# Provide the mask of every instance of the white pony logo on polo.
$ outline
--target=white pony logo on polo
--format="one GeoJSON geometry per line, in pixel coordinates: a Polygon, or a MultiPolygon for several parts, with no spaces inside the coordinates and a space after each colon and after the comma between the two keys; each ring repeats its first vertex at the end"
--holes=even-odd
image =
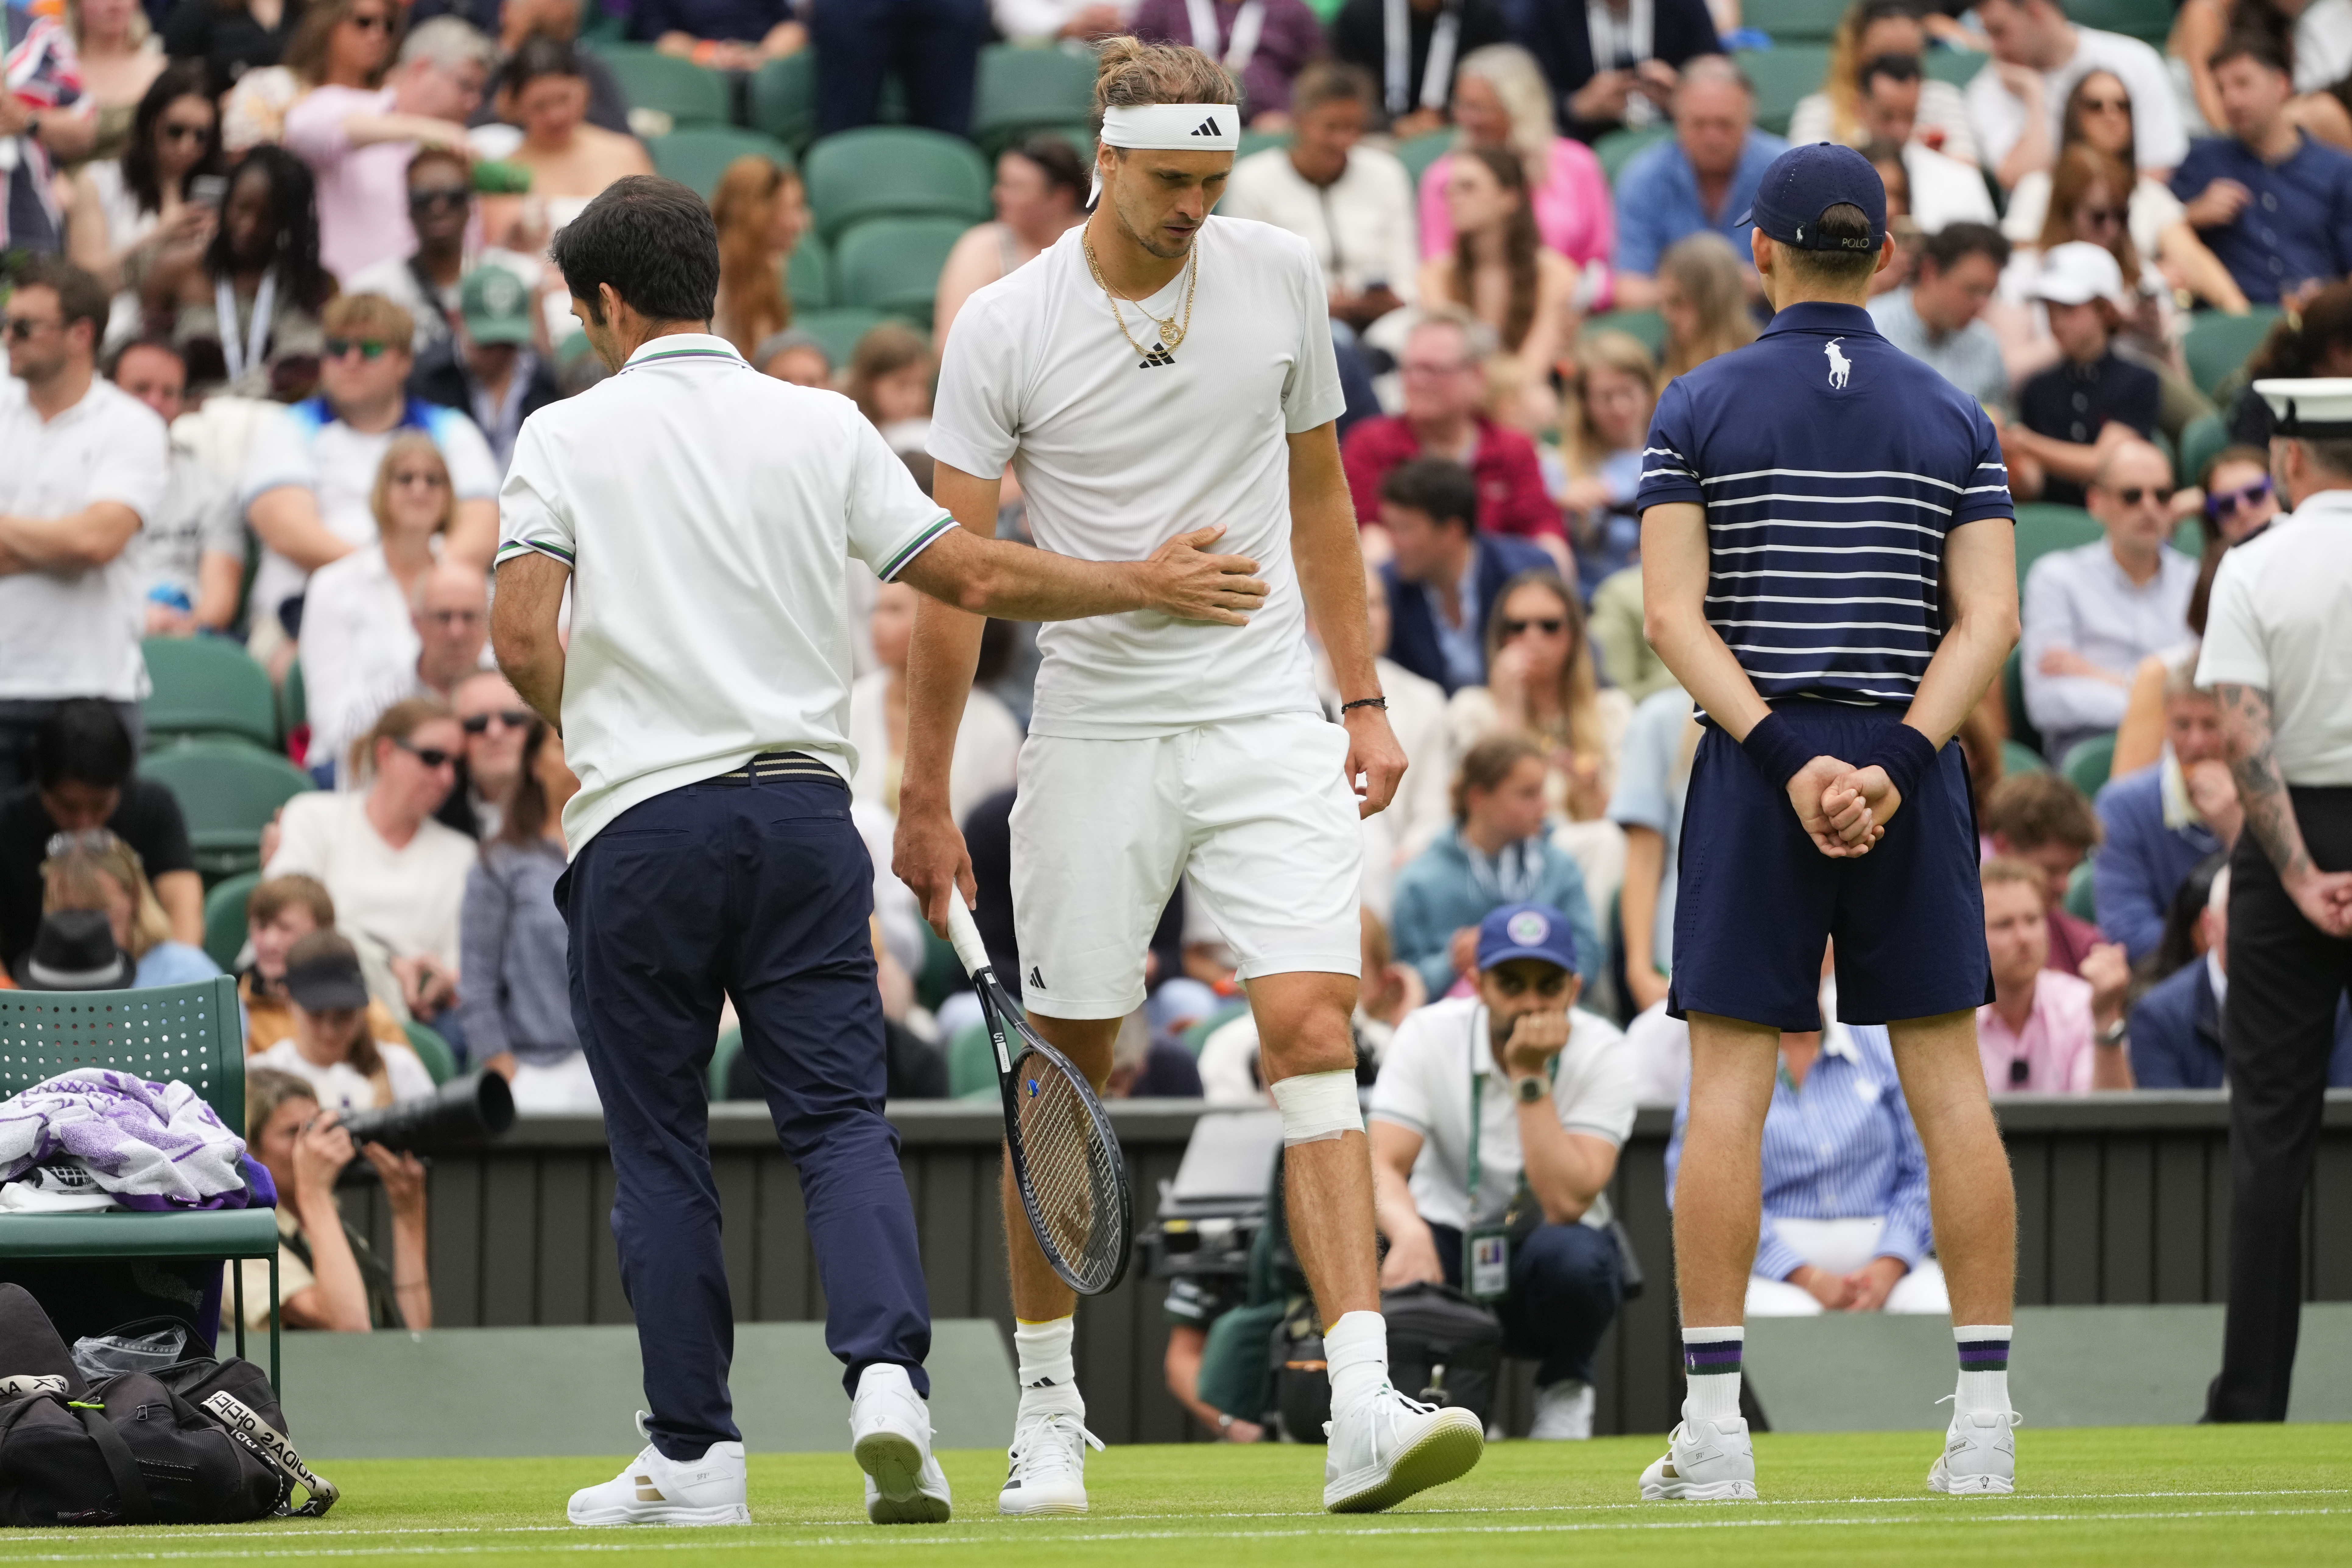
{"type": "Polygon", "coordinates": [[[1506,930],[1512,941],[1523,946],[1536,946],[1547,941],[1549,934],[1549,921],[1543,915],[1532,910],[1526,910],[1513,916],[1507,923],[1506,930]]]}
{"type": "Polygon", "coordinates": [[[1847,386],[1852,370],[1852,362],[1843,353],[1838,346],[1843,339],[1832,339],[1823,346],[1829,361],[1828,381],[1832,389],[1843,390],[1847,386]]]}

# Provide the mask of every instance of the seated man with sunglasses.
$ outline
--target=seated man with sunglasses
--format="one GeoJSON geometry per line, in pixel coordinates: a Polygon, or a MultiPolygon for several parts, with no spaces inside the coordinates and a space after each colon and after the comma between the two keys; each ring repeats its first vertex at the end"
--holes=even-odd
{"type": "Polygon", "coordinates": [[[485,265],[503,266],[527,287],[535,287],[544,269],[538,260],[501,247],[469,248],[478,241],[478,205],[466,153],[444,147],[425,144],[411,156],[406,172],[406,213],[415,247],[408,255],[387,258],[359,271],[347,283],[349,292],[380,294],[410,312],[415,323],[412,348],[421,361],[433,346],[451,340],[452,319],[462,308],[461,284],[469,274],[485,265]]]}
{"type": "Polygon", "coordinates": [[[2170,463],[2158,448],[2136,439],[2113,444],[2087,490],[2089,508],[2106,533],[2103,542],[2043,555],[2029,571],[2023,590],[2021,657],[2027,713],[2043,737],[2045,755],[2061,764],[2074,745],[2120,725],[2127,705],[2130,683],[2142,659],[2177,646],[2188,637],[2187,609],[2198,575],[2198,561],[2169,548],[2171,481],[2170,463]]]}

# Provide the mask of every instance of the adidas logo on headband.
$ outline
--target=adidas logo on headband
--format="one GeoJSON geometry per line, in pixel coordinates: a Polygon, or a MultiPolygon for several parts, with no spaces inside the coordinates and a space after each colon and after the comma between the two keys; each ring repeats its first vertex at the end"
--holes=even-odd
{"type": "Polygon", "coordinates": [[[1203,121],[1191,134],[1196,136],[1216,137],[1223,134],[1222,129],[1213,117],[1203,121]]]}

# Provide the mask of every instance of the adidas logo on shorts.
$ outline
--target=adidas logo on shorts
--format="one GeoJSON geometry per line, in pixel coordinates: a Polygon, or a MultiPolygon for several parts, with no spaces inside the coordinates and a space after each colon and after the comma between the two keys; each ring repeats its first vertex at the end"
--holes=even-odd
{"type": "Polygon", "coordinates": [[[1038,966],[1033,964],[1028,980],[1029,985],[1042,990],[1045,988],[1045,984],[1043,979],[1041,972],[1038,966]]]}

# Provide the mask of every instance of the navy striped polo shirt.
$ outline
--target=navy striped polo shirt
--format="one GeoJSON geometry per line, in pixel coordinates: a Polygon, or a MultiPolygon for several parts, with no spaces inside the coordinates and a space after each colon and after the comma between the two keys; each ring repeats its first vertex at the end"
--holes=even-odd
{"type": "Polygon", "coordinates": [[[1982,407],[1929,366],[1887,342],[1861,307],[1808,301],[1782,310],[1756,342],[1676,377],[1661,395],[1649,433],[1636,508],[1686,501],[1706,506],[1710,553],[1706,614],[1767,700],[1806,697],[1853,704],[1909,704],[1942,637],[1941,574],[1946,534],[1965,522],[2014,515],[1996,431],[1982,407]]]}

